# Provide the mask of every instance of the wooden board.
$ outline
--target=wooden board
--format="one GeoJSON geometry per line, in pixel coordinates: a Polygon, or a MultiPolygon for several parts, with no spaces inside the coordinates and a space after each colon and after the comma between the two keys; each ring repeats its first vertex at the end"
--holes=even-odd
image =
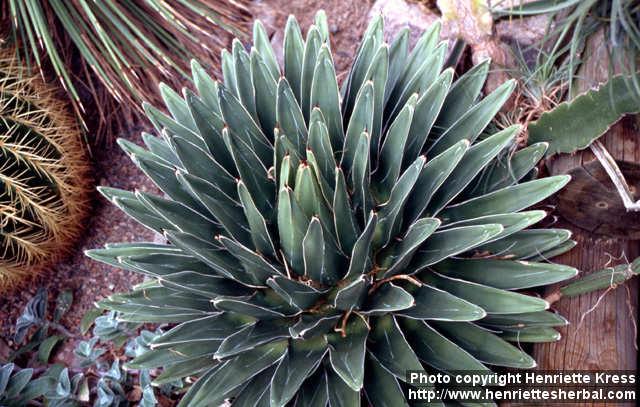
{"type": "MultiPolygon", "coordinates": [[[[604,290],[573,298],[561,300],[552,306],[570,321],[570,326],[559,329],[563,337],[559,342],[534,345],[534,355],[540,370],[636,370],[638,366],[638,353],[636,349],[636,335],[634,324],[639,319],[637,310],[639,285],[637,278],[603,296],[604,290]]],[[[561,220],[561,226],[572,230],[578,243],[577,247],[568,253],[553,259],[554,262],[571,265],[581,270],[586,274],[606,267],[608,262],[613,266],[625,261],[614,259],[624,254],[631,261],[640,254],[640,242],[596,235],[561,220]]],[[[615,159],[640,163],[640,132],[638,131],[636,118],[626,118],[612,128],[601,140],[615,159]]],[[[571,169],[593,160],[593,156],[589,151],[570,156],[562,156],[549,163],[548,167],[553,174],[564,173],[571,169]]],[[[599,405],[615,406],[624,404],[614,403],[599,405]]],[[[547,293],[551,292],[555,287],[549,287],[547,293]]]]}

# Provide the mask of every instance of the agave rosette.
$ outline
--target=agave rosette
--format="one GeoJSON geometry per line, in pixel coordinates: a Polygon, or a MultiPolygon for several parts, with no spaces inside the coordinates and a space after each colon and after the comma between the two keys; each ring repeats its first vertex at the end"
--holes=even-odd
{"type": "Polygon", "coordinates": [[[543,261],[574,246],[565,229],[526,229],[546,217],[543,210],[522,210],[548,197],[567,183],[567,175],[537,179],[535,166],[547,147],[543,142],[513,153],[517,125],[492,134],[485,129],[514,89],[509,81],[482,99],[480,93],[490,65],[482,62],[453,82],[454,70],[444,68],[447,46],[439,42],[439,25],[432,26],[409,52],[409,31],[400,32],[390,46],[383,42],[382,17],[375,18],[368,27],[348,76],[339,90],[331,54],[325,15],[320,12],[304,40],[295,18],[290,18],[285,29],[283,71],[260,22],[255,24],[253,48],[248,52],[238,40],[223,56],[224,84],[213,81],[196,62],[192,63],[195,92],[185,88],[182,97],[164,85],[161,89],[170,117],[149,105],[145,108],[159,135],[144,134],[146,149],[123,140],[120,144],[133,160],[161,189],[166,196],[104,188],[102,193],[134,219],[163,234],[170,243],[120,243],[87,253],[94,258],[150,277],[129,293],[113,295],[100,304],[121,313],[122,320],[176,324],[152,343],[152,350],[133,361],[130,367],[165,368],[155,381],[156,385],[183,378],[197,379],[181,401],[181,406],[213,406],[230,399],[233,405],[357,406],[366,400],[374,406],[407,404],[403,391],[406,371],[422,369],[487,371],[489,365],[525,368],[535,366],[534,360],[511,342],[552,341],[560,336],[552,327],[566,324],[543,299],[515,291],[557,282],[575,276],[576,269],[543,261]]]}

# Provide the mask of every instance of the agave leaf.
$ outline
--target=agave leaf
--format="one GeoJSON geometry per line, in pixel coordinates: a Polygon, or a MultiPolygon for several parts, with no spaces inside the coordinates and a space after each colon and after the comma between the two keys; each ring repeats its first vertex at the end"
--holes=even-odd
{"type": "Polygon", "coordinates": [[[224,339],[213,357],[217,359],[225,359],[242,353],[278,339],[288,337],[288,327],[284,324],[277,321],[257,321],[256,323],[244,327],[238,330],[224,339]]]}
{"type": "Polygon", "coordinates": [[[347,273],[344,278],[347,279],[366,273],[367,269],[371,264],[371,260],[370,255],[372,247],[374,232],[375,232],[378,220],[378,216],[375,212],[371,212],[364,230],[358,237],[353,247],[351,254],[349,267],[347,273]]]}
{"type": "Polygon", "coordinates": [[[255,49],[251,53],[251,73],[255,90],[255,101],[258,120],[261,125],[263,133],[269,137],[272,135],[277,123],[276,119],[278,88],[278,81],[280,76],[273,78],[270,76],[268,64],[255,49]]]}
{"type": "Polygon", "coordinates": [[[409,289],[410,292],[414,299],[414,305],[413,307],[398,313],[398,314],[414,319],[433,320],[456,321],[474,321],[482,318],[487,314],[484,310],[478,306],[461,298],[455,296],[446,291],[441,290],[424,283],[421,287],[409,289]]]}
{"type": "MultiPolygon", "coordinates": [[[[237,172],[231,156],[225,144],[221,133],[224,126],[224,121],[221,115],[215,113],[199,98],[189,91],[186,98],[189,108],[198,128],[198,132],[203,139],[206,145],[206,152],[216,161],[215,165],[223,168],[225,173],[229,173],[236,176],[237,172]]],[[[185,163],[181,162],[180,166],[187,168],[187,165],[197,165],[195,158],[191,158],[190,162],[185,163]]],[[[184,143],[189,143],[199,150],[204,150],[194,144],[185,140],[184,143]]],[[[207,162],[211,159],[208,158],[202,162],[207,162]]]]}
{"type": "Polygon", "coordinates": [[[358,96],[365,81],[365,75],[371,65],[373,56],[377,49],[376,44],[377,41],[371,29],[374,24],[381,28],[380,19],[378,18],[376,23],[373,19],[367,30],[363,36],[348,76],[343,86],[343,97],[342,114],[346,125],[350,119],[358,96]]]}
{"type": "Polygon", "coordinates": [[[350,253],[354,246],[359,235],[358,228],[352,212],[344,174],[340,168],[335,168],[335,190],[333,200],[334,224],[338,240],[341,250],[345,253],[350,253]]]}
{"type": "Polygon", "coordinates": [[[263,286],[266,284],[267,279],[274,275],[284,274],[276,266],[268,261],[257,253],[237,242],[224,236],[220,236],[216,238],[227,250],[231,254],[238,259],[247,272],[254,277],[254,283],[263,286]]]}
{"type": "Polygon", "coordinates": [[[426,213],[432,216],[436,214],[457,196],[490,161],[513,140],[519,130],[519,126],[512,126],[495,134],[469,148],[465,155],[447,179],[442,185],[429,203],[426,213]]]}
{"type": "Polygon", "coordinates": [[[190,406],[201,407],[221,404],[231,391],[275,363],[285,354],[287,347],[287,341],[277,341],[262,346],[239,355],[224,364],[224,369],[219,369],[209,376],[203,376],[198,380],[205,380],[201,386],[195,389],[196,393],[192,397],[187,398],[188,394],[181,400],[180,407],[190,406]],[[186,397],[187,403],[184,403],[186,397]]]}
{"type": "Polygon", "coordinates": [[[249,192],[243,182],[239,181],[237,185],[238,189],[238,193],[243,211],[248,223],[252,241],[257,252],[270,256],[273,258],[277,258],[276,250],[265,220],[255,204],[249,192]]]}
{"type": "Polygon", "coordinates": [[[272,78],[272,80],[277,81],[280,76],[280,70],[275,53],[272,48],[271,43],[264,27],[260,21],[256,19],[253,29],[253,45],[262,58],[272,78]]]}
{"type": "Polygon", "coordinates": [[[470,143],[466,140],[462,140],[425,164],[408,199],[404,209],[405,224],[409,224],[417,219],[421,216],[428,206],[432,197],[438,189],[447,179],[451,173],[456,167],[467,151],[470,143]]]}
{"type": "Polygon", "coordinates": [[[242,244],[247,245],[251,242],[251,238],[248,232],[248,226],[243,216],[243,209],[239,203],[231,199],[222,191],[214,185],[200,178],[187,173],[178,172],[178,180],[187,187],[192,196],[198,200],[208,211],[223,227],[229,235],[242,244]]]}
{"type": "Polygon", "coordinates": [[[477,246],[503,232],[503,227],[499,224],[484,224],[486,225],[469,226],[447,229],[435,233],[422,245],[413,258],[409,267],[414,272],[419,271],[430,265],[434,264],[444,259],[466,251],[477,246]]]}
{"type": "Polygon", "coordinates": [[[271,218],[274,210],[272,199],[275,193],[275,186],[273,181],[270,177],[266,167],[262,166],[258,158],[250,147],[240,140],[231,138],[226,129],[223,132],[223,137],[231,152],[239,172],[242,180],[262,212],[266,218],[271,218]]]}
{"type": "Polygon", "coordinates": [[[580,2],[577,0],[537,0],[527,3],[521,3],[506,9],[500,9],[492,10],[499,16],[506,15],[510,15],[514,16],[521,15],[521,16],[553,13],[559,11],[563,10],[580,2]]]}
{"type": "Polygon", "coordinates": [[[214,340],[223,340],[248,324],[247,320],[243,320],[227,313],[220,313],[213,315],[207,316],[183,323],[154,338],[151,344],[151,348],[158,349],[174,346],[180,344],[185,344],[203,342],[214,340]]]}
{"type": "Polygon", "coordinates": [[[409,29],[405,27],[397,33],[389,48],[389,59],[388,78],[385,87],[384,96],[385,94],[384,104],[386,104],[387,100],[401,75],[406,67],[406,63],[409,52],[409,43],[410,33],[409,29]]]}
{"type": "Polygon", "coordinates": [[[317,107],[322,111],[326,122],[333,150],[338,152],[342,147],[344,133],[340,108],[340,102],[338,86],[332,59],[328,46],[324,43],[318,52],[317,60],[314,69],[310,100],[310,106],[317,107]]]}
{"type": "Polygon", "coordinates": [[[229,253],[223,248],[213,244],[208,240],[203,240],[189,234],[170,231],[166,231],[165,236],[173,244],[191,254],[211,267],[219,274],[249,287],[255,287],[261,285],[256,283],[255,277],[248,272],[242,267],[240,267],[236,258],[229,253]]]}
{"type": "Polygon", "coordinates": [[[457,142],[463,139],[467,139],[473,142],[484,129],[510,96],[516,84],[514,80],[509,80],[500,86],[470,109],[465,113],[435,141],[428,151],[431,154],[436,155],[442,152],[457,142]]]}
{"type": "Polygon", "coordinates": [[[272,407],[283,406],[293,398],[300,387],[307,378],[317,367],[326,353],[328,348],[326,339],[322,335],[315,338],[303,340],[295,340],[291,341],[287,354],[281,360],[272,379],[270,394],[270,402],[272,407]]]}
{"type": "Polygon", "coordinates": [[[277,221],[281,246],[286,256],[290,260],[292,269],[299,275],[304,275],[304,260],[302,243],[307,230],[309,220],[300,208],[292,195],[292,191],[288,188],[281,188],[278,200],[277,221]]]}
{"type": "Polygon", "coordinates": [[[304,262],[304,275],[308,278],[326,285],[335,283],[339,278],[333,257],[335,254],[331,253],[332,248],[326,243],[321,224],[317,217],[313,217],[310,222],[302,243],[304,262]]]}
{"type": "Polygon", "coordinates": [[[308,218],[315,216],[320,220],[325,232],[325,238],[329,241],[335,234],[334,227],[333,216],[328,206],[320,189],[319,183],[311,167],[305,164],[301,164],[298,169],[296,176],[294,195],[301,209],[308,218]]]}
{"type": "Polygon", "coordinates": [[[546,198],[556,192],[567,184],[571,177],[567,175],[559,175],[531,181],[504,188],[480,197],[474,198],[447,208],[441,213],[441,218],[444,224],[461,220],[502,213],[517,212],[538,202],[546,198]]]}
{"type": "Polygon", "coordinates": [[[374,91],[373,82],[368,81],[362,87],[359,92],[356,99],[354,109],[349,121],[345,137],[340,166],[348,176],[352,167],[360,136],[364,132],[370,132],[373,126],[374,112],[374,91]]]}
{"type": "Polygon", "coordinates": [[[327,375],[324,368],[320,368],[305,381],[297,395],[294,406],[299,407],[326,407],[328,401],[328,397],[327,375]]]}
{"type": "Polygon", "coordinates": [[[300,105],[301,103],[301,91],[302,71],[305,43],[298,23],[294,16],[289,16],[286,23],[283,46],[284,54],[284,74],[288,82],[291,86],[292,92],[300,105]]]}
{"type": "Polygon", "coordinates": [[[436,135],[440,135],[447,129],[448,129],[467,112],[479,96],[488,75],[490,64],[490,60],[486,59],[473,67],[461,76],[451,87],[446,97],[434,126],[436,135]]]}
{"type": "Polygon", "coordinates": [[[461,370],[467,370],[481,372],[489,372],[488,368],[466,351],[460,347],[454,342],[448,339],[423,321],[407,319],[401,319],[401,325],[409,342],[415,350],[418,357],[426,363],[436,369],[446,372],[461,370]]]}
{"type": "Polygon", "coordinates": [[[366,397],[371,405],[383,407],[409,407],[405,399],[403,391],[395,377],[391,374],[376,360],[369,355],[366,362],[365,379],[364,386],[366,397]]]}
{"type": "Polygon", "coordinates": [[[574,248],[578,243],[574,240],[568,240],[553,248],[531,257],[527,257],[528,260],[533,261],[546,261],[569,251],[574,248]]]}
{"type": "MultiPolygon", "coordinates": [[[[232,133],[235,144],[244,144],[257,156],[264,167],[269,169],[273,155],[273,146],[263,133],[250,114],[236,97],[228,91],[226,87],[220,85],[218,95],[220,102],[221,109],[224,120],[227,125],[226,129],[232,133]]],[[[226,143],[229,149],[228,143],[226,143]]]]}
{"type": "Polygon", "coordinates": [[[337,291],[334,298],[333,305],[337,310],[350,311],[354,309],[359,309],[366,296],[368,285],[365,277],[361,275],[343,287],[340,287],[337,291]]]}
{"type": "Polygon", "coordinates": [[[267,280],[267,285],[270,287],[289,304],[301,310],[305,310],[311,307],[321,298],[324,293],[306,284],[282,276],[276,275],[267,280]]]}
{"type": "Polygon", "coordinates": [[[448,226],[454,226],[458,227],[463,226],[481,225],[488,224],[501,224],[504,228],[502,232],[483,244],[484,245],[497,241],[536,223],[543,219],[546,215],[546,212],[541,210],[534,210],[517,213],[514,213],[491,215],[466,220],[447,225],[448,226]]]}
{"type": "Polygon", "coordinates": [[[440,332],[448,338],[452,339],[468,352],[481,362],[492,365],[520,368],[531,368],[536,366],[535,361],[528,355],[524,352],[489,332],[471,323],[467,322],[447,323],[433,322],[432,325],[440,332]]]}
{"type": "Polygon", "coordinates": [[[226,297],[220,296],[212,300],[214,307],[221,311],[227,311],[254,318],[261,320],[278,320],[288,316],[292,316],[297,314],[294,308],[289,306],[281,300],[277,294],[268,292],[265,294],[255,295],[251,297],[226,297]]]}
{"type": "Polygon", "coordinates": [[[540,312],[526,313],[511,315],[489,315],[481,321],[482,324],[501,329],[516,328],[520,327],[524,328],[535,327],[553,327],[564,326],[568,324],[568,321],[563,317],[557,313],[546,311],[540,312]]]}
{"type": "Polygon", "coordinates": [[[174,120],[176,122],[186,127],[193,132],[197,132],[197,128],[184,99],[169,86],[164,83],[159,83],[159,89],[162,99],[174,120]]]}
{"type": "Polygon", "coordinates": [[[562,153],[572,153],[585,148],[602,135],[625,114],[640,112],[640,103],[634,87],[629,85],[631,78],[624,76],[615,76],[599,88],[585,93],[568,102],[563,102],[551,111],[545,113],[535,122],[529,126],[529,143],[541,142],[545,141],[549,143],[547,155],[562,153]]]}
{"type": "Polygon", "coordinates": [[[194,131],[179,123],[169,117],[156,108],[143,102],[143,108],[145,113],[156,129],[161,134],[165,129],[171,135],[179,136],[202,148],[207,148],[204,142],[194,131]]]}
{"type": "Polygon", "coordinates": [[[202,149],[182,138],[178,137],[171,137],[172,145],[184,167],[188,172],[205,180],[215,185],[227,195],[232,198],[236,198],[235,189],[236,189],[234,177],[220,164],[202,149]]]}
{"type": "Polygon", "coordinates": [[[283,78],[278,83],[276,106],[277,114],[276,116],[280,131],[295,147],[297,152],[300,156],[304,156],[304,146],[307,139],[307,130],[303,114],[296,100],[293,92],[289,85],[289,82],[283,78]]]}
{"type": "Polygon", "coordinates": [[[432,272],[427,275],[423,274],[421,277],[426,283],[434,286],[466,300],[481,307],[489,314],[510,314],[543,311],[549,307],[549,303],[542,299],[517,293],[511,292],[458,279],[448,277],[432,272]]]}
{"type": "Polygon", "coordinates": [[[398,113],[411,97],[414,94],[421,94],[427,91],[437,78],[443,66],[446,54],[446,43],[441,43],[430,55],[422,64],[422,65],[412,78],[405,85],[396,98],[392,95],[384,111],[388,113],[387,121],[394,119],[398,113]]]}
{"type": "Polygon", "coordinates": [[[234,75],[236,79],[237,94],[240,101],[252,118],[257,121],[258,119],[256,101],[256,94],[254,84],[255,79],[252,75],[252,66],[250,57],[242,44],[238,39],[234,39],[232,45],[232,51],[234,67],[234,75]]]}
{"type": "Polygon", "coordinates": [[[386,92],[385,101],[386,110],[394,102],[405,89],[407,84],[418,72],[422,68],[424,63],[434,51],[437,45],[442,25],[438,22],[429,27],[422,35],[411,52],[407,60],[402,63],[403,69],[391,92],[386,92]]]}
{"type": "Polygon", "coordinates": [[[173,352],[167,352],[163,350],[150,350],[139,356],[127,364],[127,368],[136,369],[146,369],[160,367],[166,365],[206,356],[210,357],[214,354],[221,341],[213,340],[208,341],[204,341],[191,345],[177,345],[171,348],[173,352]]]}
{"type": "Polygon", "coordinates": [[[274,376],[277,365],[273,365],[251,379],[242,389],[234,399],[234,405],[241,407],[251,407],[260,406],[267,407],[269,404],[269,387],[274,376]]]}
{"type": "Polygon", "coordinates": [[[374,175],[377,180],[376,185],[380,201],[384,202],[388,200],[391,191],[401,173],[402,159],[414,114],[414,110],[418,95],[414,95],[407,103],[394,120],[387,131],[379,156],[378,166],[374,175]]]}
{"type": "Polygon", "coordinates": [[[154,212],[149,210],[146,206],[137,199],[134,194],[133,199],[121,197],[114,197],[111,201],[121,210],[144,226],[161,234],[165,228],[171,228],[172,226],[169,222],[154,212]]]}
{"type": "Polygon", "coordinates": [[[377,317],[373,325],[374,327],[369,336],[369,344],[368,349],[378,362],[386,369],[397,378],[406,382],[407,377],[406,372],[409,370],[422,370],[422,366],[413,350],[407,341],[396,320],[392,315],[388,314],[384,316],[377,317]]]}
{"type": "Polygon", "coordinates": [[[434,123],[440,112],[443,104],[450,88],[454,73],[452,69],[447,69],[440,74],[427,89],[422,92],[419,99],[416,104],[414,116],[411,125],[403,159],[403,165],[406,166],[422,152],[429,135],[432,132],[434,123]]]}
{"type": "MultiPolygon", "coordinates": [[[[318,120],[311,119],[309,134],[309,138],[307,142],[307,160],[311,161],[317,165],[317,175],[322,185],[326,185],[323,189],[324,194],[326,189],[333,190],[334,186],[334,173],[337,167],[328,132],[321,113],[318,109],[314,109],[312,116],[316,116],[318,120]]],[[[331,192],[327,190],[326,193],[331,192]]]]}
{"type": "Polygon", "coordinates": [[[373,82],[374,88],[374,110],[373,127],[371,131],[372,137],[371,154],[376,160],[380,145],[380,140],[382,136],[382,130],[384,107],[384,100],[385,84],[387,80],[389,67],[389,50],[388,45],[384,44],[379,47],[377,52],[374,56],[371,64],[365,76],[366,80],[373,82]]]}
{"type": "Polygon", "coordinates": [[[149,151],[154,154],[158,157],[164,160],[173,165],[178,166],[183,166],[179,160],[169,146],[167,142],[159,137],[157,137],[143,131],[142,138],[144,143],[149,151]]]}
{"type": "Polygon", "coordinates": [[[197,60],[193,59],[191,62],[192,75],[196,89],[202,100],[207,106],[210,109],[216,114],[221,115],[219,102],[217,97],[218,93],[218,85],[216,81],[211,78],[197,60]]]}
{"type": "Polygon", "coordinates": [[[523,261],[475,259],[447,259],[431,267],[443,275],[493,287],[508,290],[521,289],[551,284],[568,279],[577,275],[578,271],[572,267],[547,263],[534,263],[523,261]]]}
{"type": "Polygon", "coordinates": [[[353,209],[360,212],[363,218],[366,222],[366,217],[373,205],[370,193],[370,153],[370,135],[367,133],[362,133],[359,140],[354,157],[350,179],[353,191],[352,198],[353,209]]]}
{"type": "Polygon", "coordinates": [[[477,249],[494,254],[503,258],[527,259],[534,256],[539,255],[567,241],[571,236],[571,232],[563,229],[535,229],[531,230],[524,230],[513,234],[503,239],[487,244],[477,249]]]}
{"type": "Polygon", "coordinates": [[[403,310],[412,307],[414,304],[414,297],[402,288],[390,282],[383,285],[373,293],[375,294],[368,297],[367,301],[363,307],[364,311],[361,312],[364,314],[371,315],[386,314],[390,312],[403,310]]]}
{"type": "Polygon", "coordinates": [[[234,59],[227,49],[222,49],[221,54],[221,68],[223,76],[223,82],[224,84],[234,96],[238,97],[234,63],[234,59]]]}
{"type": "Polygon", "coordinates": [[[561,339],[561,334],[553,328],[543,327],[537,327],[533,328],[529,328],[514,330],[505,330],[499,333],[498,336],[507,341],[521,343],[537,343],[554,342],[561,339]]]}
{"type": "Polygon", "coordinates": [[[139,201],[152,210],[169,223],[178,231],[191,234],[202,239],[210,239],[219,233],[220,229],[213,221],[179,202],[140,192],[137,192],[136,195],[139,201]]]}
{"type": "Polygon", "coordinates": [[[182,290],[195,293],[199,295],[213,297],[219,295],[237,295],[244,292],[242,286],[235,284],[230,280],[225,277],[192,271],[183,271],[175,273],[167,274],[159,278],[158,281],[162,286],[176,290],[182,290]]]}
{"type": "Polygon", "coordinates": [[[331,371],[327,371],[327,383],[328,397],[329,401],[328,406],[333,407],[349,407],[361,405],[360,392],[354,390],[346,383],[342,377],[331,371]]]}
{"type": "Polygon", "coordinates": [[[195,358],[173,363],[172,364],[163,366],[162,373],[155,377],[151,383],[154,386],[161,386],[189,376],[202,376],[203,373],[211,367],[211,357],[209,356],[195,358]]]}
{"type": "Polygon", "coordinates": [[[537,143],[520,150],[509,156],[503,159],[497,158],[495,164],[487,168],[483,173],[478,176],[478,179],[471,183],[472,188],[468,188],[464,193],[465,198],[469,198],[486,194],[515,184],[527,175],[541,159],[548,146],[548,143],[537,143]]]}
{"type": "Polygon", "coordinates": [[[391,191],[390,198],[382,207],[380,211],[380,220],[376,228],[373,245],[377,248],[383,247],[387,245],[395,231],[403,207],[424,167],[426,160],[427,159],[423,156],[417,158],[414,162],[402,175],[391,191]]]}
{"type": "Polygon", "coordinates": [[[314,72],[318,55],[323,41],[317,27],[312,25],[309,29],[303,55],[302,73],[301,80],[301,106],[305,119],[309,119],[310,113],[312,106],[311,98],[312,88],[312,84],[314,77],[314,72]]]}
{"type": "Polygon", "coordinates": [[[435,218],[424,218],[420,219],[410,226],[405,236],[393,251],[387,258],[392,262],[388,268],[383,274],[383,279],[397,274],[404,270],[422,243],[431,236],[440,225],[440,221],[435,218]]]}
{"type": "Polygon", "coordinates": [[[358,391],[363,387],[364,373],[365,350],[367,338],[369,332],[367,326],[363,320],[358,317],[354,317],[346,326],[346,336],[342,337],[340,334],[334,333],[327,335],[329,345],[329,353],[331,366],[340,379],[353,391],[358,391]]]}
{"type": "Polygon", "coordinates": [[[334,326],[341,316],[340,314],[328,315],[309,315],[303,314],[297,323],[289,329],[292,338],[296,339],[303,338],[309,338],[326,333],[330,329],[334,326]]]}

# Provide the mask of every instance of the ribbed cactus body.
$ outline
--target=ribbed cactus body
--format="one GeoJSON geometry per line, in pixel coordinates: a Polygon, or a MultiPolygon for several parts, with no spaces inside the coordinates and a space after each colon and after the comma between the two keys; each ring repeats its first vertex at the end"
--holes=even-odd
{"type": "Polygon", "coordinates": [[[64,103],[55,97],[55,89],[47,86],[37,77],[26,76],[25,72],[15,59],[11,50],[5,50],[0,53],[0,292],[39,272],[47,266],[60,259],[80,233],[82,222],[88,206],[89,170],[79,128],[74,118],[68,111],[64,103]]]}

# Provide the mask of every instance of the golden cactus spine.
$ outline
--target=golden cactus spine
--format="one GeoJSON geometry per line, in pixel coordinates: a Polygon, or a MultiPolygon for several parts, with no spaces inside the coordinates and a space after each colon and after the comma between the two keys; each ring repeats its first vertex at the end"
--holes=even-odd
{"type": "Polygon", "coordinates": [[[15,53],[10,49],[0,50],[0,293],[32,278],[62,258],[69,250],[82,231],[82,226],[89,207],[90,178],[87,157],[82,140],[80,128],[65,102],[56,97],[56,89],[44,84],[39,77],[27,74],[14,57],[15,53]]]}

